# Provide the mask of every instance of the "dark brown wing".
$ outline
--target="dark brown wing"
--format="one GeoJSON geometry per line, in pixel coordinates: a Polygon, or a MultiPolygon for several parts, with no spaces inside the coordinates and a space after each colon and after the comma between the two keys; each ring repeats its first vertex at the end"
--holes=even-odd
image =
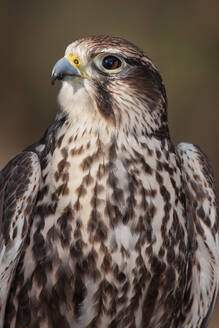
{"type": "Polygon", "coordinates": [[[12,159],[0,173],[0,327],[3,327],[4,314],[9,290],[16,267],[19,259],[23,244],[29,230],[31,219],[31,215],[35,202],[39,187],[40,177],[41,171],[38,156],[32,152],[23,152],[12,159]]]}
{"type": "Polygon", "coordinates": [[[196,146],[186,143],[180,143],[177,148],[178,153],[181,163],[185,196],[186,214],[188,227],[188,231],[190,235],[190,261],[188,271],[188,277],[187,288],[184,307],[182,311],[183,315],[181,327],[186,327],[207,328],[214,306],[218,290],[219,280],[219,245],[218,204],[215,189],[215,183],[211,167],[205,154],[196,146]]]}

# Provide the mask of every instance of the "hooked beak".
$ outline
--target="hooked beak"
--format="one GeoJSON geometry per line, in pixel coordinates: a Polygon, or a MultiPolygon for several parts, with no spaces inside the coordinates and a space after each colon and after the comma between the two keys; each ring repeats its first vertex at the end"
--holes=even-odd
{"type": "Polygon", "coordinates": [[[51,84],[54,85],[55,81],[58,80],[62,80],[65,76],[78,77],[82,77],[82,75],[79,69],[70,62],[67,57],[63,57],[56,63],[52,71],[51,80],[51,84]]]}

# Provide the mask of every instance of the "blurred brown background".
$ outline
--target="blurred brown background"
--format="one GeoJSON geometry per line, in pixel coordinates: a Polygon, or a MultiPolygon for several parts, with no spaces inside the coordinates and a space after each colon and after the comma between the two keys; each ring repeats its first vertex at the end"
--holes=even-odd
{"type": "MultiPolygon", "coordinates": [[[[74,40],[87,35],[102,34],[118,35],[128,39],[143,48],[159,67],[166,85],[169,102],[169,118],[171,135],[174,142],[187,141],[199,144],[207,154],[213,166],[219,190],[219,129],[218,125],[219,113],[219,90],[218,86],[219,60],[219,0],[191,0],[177,1],[173,0],[129,1],[103,1],[97,0],[83,1],[57,0],[49,1],[0,0],[0,109],[1,113],[0,126],[0,168],[13,156],[40,137],[57,111],[56,98],[59,88],[58,83],[54,88],[50,84],[50,76],[53,65],[63,55],[65,47],[74,40]]],[[[209,327],[219,328],[219,305],[209,327]]]]}

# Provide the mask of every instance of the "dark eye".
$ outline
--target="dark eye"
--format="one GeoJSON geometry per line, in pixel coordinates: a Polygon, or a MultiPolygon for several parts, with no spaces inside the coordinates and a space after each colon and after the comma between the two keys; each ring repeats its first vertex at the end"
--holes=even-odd
{"type": "Polygon", "coordinates": [[[104,56],[102,63],[102,65],[105,69],[110,70],[114,70],[120,67],[122,63],[120,59],[115,56],[109,55],[105,57],[104,56]]]}

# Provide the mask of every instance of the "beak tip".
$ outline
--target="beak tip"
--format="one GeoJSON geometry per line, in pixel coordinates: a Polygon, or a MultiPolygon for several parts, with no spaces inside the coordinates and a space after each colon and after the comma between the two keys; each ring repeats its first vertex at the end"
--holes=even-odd
{"type": "Polygon", "coordinates": [[[51,85],[54,85],[56,80],[57,80],[58,76],[58,75],[55,69],[53,67],[52,73],[50,79],[51,85]]]}
{"type": "Polygon", "coordinates": [[[56,78],[53,74],[50,79],[51,85],[54,85],[56,80],[56,78]]]}

